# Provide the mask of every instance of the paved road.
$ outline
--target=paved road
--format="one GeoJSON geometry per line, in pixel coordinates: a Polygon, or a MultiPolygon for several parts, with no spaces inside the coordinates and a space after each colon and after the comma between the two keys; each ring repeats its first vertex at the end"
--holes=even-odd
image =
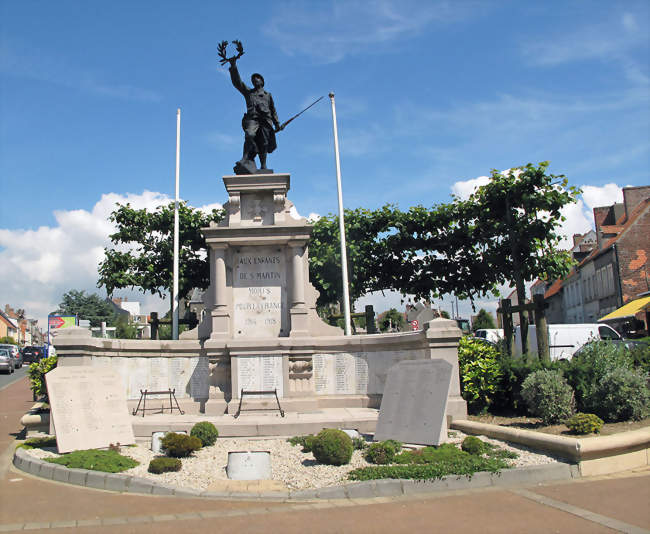
{"type": "Polygon", "coordinates": [[[13,374],[0,374],[0,390],[4,389],[7,386],[21,379],[26,376],[29,368],[29,364],[24,364],[20,369],[16,369],[13,374]]]}
{"type": "Polygon", "coordinates": [[[288,534],[323,533],[416,533],[427,532],[482,533],[559,533],[650,532],[650,468],[620,475],[519,488],[496,488],[435,494],[425,498],[382,498],[354,501],[329,501],[301,504],[224,501],[124,494],[81,488],[35,478],[16,470],[10,464],[16,436],[20,436],[19,418],[31,405],[31,395],[25,378],[0,391],[0,483],[0,532],[24,530],[52,533],[101,533],[178,533],[179,529],[191,533],[216,532],[269,534],[279,532],[288,534]]]}

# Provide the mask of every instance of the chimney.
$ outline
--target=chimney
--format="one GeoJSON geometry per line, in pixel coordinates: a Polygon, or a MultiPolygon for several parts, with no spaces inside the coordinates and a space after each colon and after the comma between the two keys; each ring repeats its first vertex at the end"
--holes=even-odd
{"type": "Polygon", "coordinates": [[[638,205],[646,199],[650,197],[650,186],[641,186],[637,187],[627,187],[623,188],[623,199],[625,218],[625,222],[629,218],[631,214],[638,205]]]}

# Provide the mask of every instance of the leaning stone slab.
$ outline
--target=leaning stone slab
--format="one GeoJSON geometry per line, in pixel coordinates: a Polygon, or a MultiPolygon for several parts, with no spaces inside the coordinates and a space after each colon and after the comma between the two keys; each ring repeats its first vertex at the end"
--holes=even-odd
{"type": "Polygon", "coordinates": [[[447,441],[446,410],[453,366],[442,359],[428,360],[402,361],[390,368],[388,375],[379,413],[374,440],[379,441],[392,439],[408,443],[427,445],[438,445],[447,441]]]}
{"type": "Polygon", "coordinates": [[[114,442],[123,445],[135,443],[127,406],[125,389],[121,378],[109,367],[97,366],[63,366],[54,369],[45,375],[50,403],[52,420],[56,435],[58,452],[63,453],[78,450],[107,447],[114,442]]]}

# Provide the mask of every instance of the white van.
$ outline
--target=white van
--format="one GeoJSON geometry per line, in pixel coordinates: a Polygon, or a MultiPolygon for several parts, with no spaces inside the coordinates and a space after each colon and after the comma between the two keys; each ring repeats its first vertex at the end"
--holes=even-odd
{"type": "Polygon", "coordinates": [[[497,343],[504,339],[504,329],[479,329],[474,333],[474,337],[478,337],[484,339],[493,343],[497,343]]]}
{"type": "MultiPolygon", "coordinates": [[[[608,325],[592,323],[585,323],[581,324],[547,324],[548,332],[550,357],[552,361],[562,359],[570,360],[580,347],[592,339],[613,340],[621,340],[621,335],[608,325]]],[[[528,325],[528,337],[529,353],[533,354],[537,353],[536,325],[528,325]]],[[[515,330],[515,337],[513,351],[515,356],[521,356],[521,331],[518,325],[515,330]]]]}

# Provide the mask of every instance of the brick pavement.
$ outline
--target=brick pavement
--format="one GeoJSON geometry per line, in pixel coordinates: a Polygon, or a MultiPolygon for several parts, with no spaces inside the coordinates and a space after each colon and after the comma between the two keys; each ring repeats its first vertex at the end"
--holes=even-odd
{"type": "Polygon", "coordinates": [[[158,533],[175,532],[180,528],[194,532],[299,533],[351,532],[356,533],[435,532],[439,531],[495,533],[522,532],[596,533],[601,532],[650,532],[650,469],[595,479],[585,479],[520,488],[491,488],[431,494],[425,497],[398,497],[305,503],[283,503],[231,501],[121,494],[72,486],[36,478],[21,472],[10,465],[15,440],[21,428],[18,420],[33,404],[26,380],[22,380],[0,391],[0,532],[24,530],[48,532],[106,532],[149,533],[154,527],[158,533]]]}

